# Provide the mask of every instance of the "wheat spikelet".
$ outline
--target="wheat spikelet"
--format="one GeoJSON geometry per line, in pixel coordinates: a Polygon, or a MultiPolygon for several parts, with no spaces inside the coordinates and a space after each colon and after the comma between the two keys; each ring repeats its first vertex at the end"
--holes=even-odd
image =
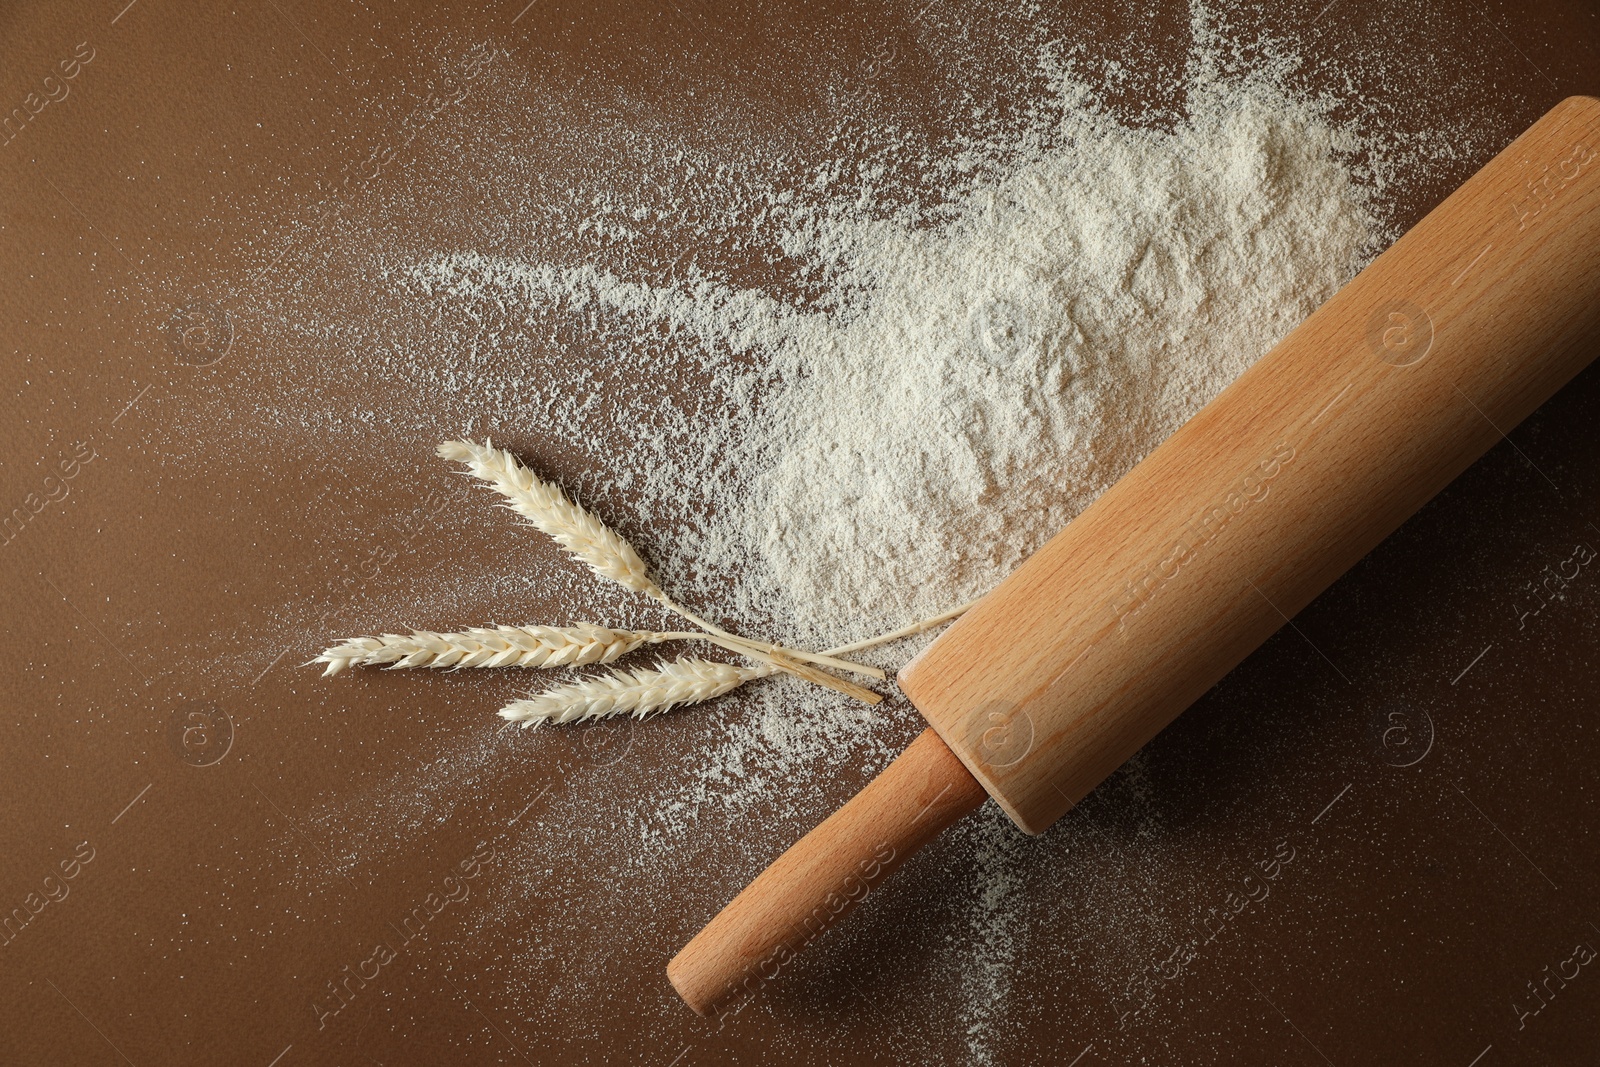
{"type": "Polygon", "coordinates": [[[590,665],[610,662],[645,644],[660,642],[684,635],[611,629],[587,624],[570,627],[528,626],[473,627],[461,632],[444,633],[416,630],[407,635],[393,633],[355,638],[327,649],[313,661],[327,664],[324,676],[335,675],[352,666],[386,666],[392,669],[417,668],[483,668],[509,666],[535,668],[590,665]]]}
{"type": "Polygon", "coordinates": [[[683,658],[670,662],[660,662],[655,669],[620,670],[545,691],[529,698],[515,701],[499,711],[499,716],[527,727],[548,723],[563,724],[625,714],[639,718],[680,705],[711,700],[750,680],[774,672],[773,666],[742,667],[694,658],[683,658]]]}
{"type": "Polygon", "coordinates": [[[557,542],[601,576],[656,599],[665,600],[664,595],[649,573],[648,568],[632,546],[585,509],[572,502],[558,486],[540,479],[518,461],[509,451],[495,449],[487,439],[482,446],[466,441],[445,441],[436,449],[441,458],[466,464],[473,475],[488,483],[508,501],[507,505],[557,542]]]}
{"type": "Polygon", "coordinates": [[[483,445],[460,440],[443,442],[436,450],[441,458],[466,464],[473,475],[490,484],[508,500],[507,505],[591,567],[598,574],[652,598],[715,637],[738,644],[741,653],[818,684],[841,691],[870,704],[882,699],[871,691],[794,662],[798,660],[883,678],[882,671],[819,654],[790,649],[737,636],[706,620],[670,599],[650,575],[647,567],[632,546],[585,509],[571,502],[559,487],[538,478],[507,450],[495,449],[487,438],[483,445]]]}

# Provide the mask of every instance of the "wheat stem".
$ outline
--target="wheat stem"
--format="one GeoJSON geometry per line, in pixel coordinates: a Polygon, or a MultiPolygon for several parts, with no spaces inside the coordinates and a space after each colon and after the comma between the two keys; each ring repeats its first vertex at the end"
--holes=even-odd
{"type": "MultiPolygon", "coordinates": [[[[528,699],[514,701],[499,712],[502,717],[529,726],[545,723],[568,723],[630,712],[640,717],[678,705],[701,702],[726,693],[749,681],[766,677],[785,667],[778,663],[766,663],[759,667],[737,667],[688,658],[658,665],[656,671],[621,671],[548,690],[528,699]],[[663,691],[679,694],[669,701],[660,699],[663,691]]],[[[839,653],[874,647],[920,633],[954,619],[970,608],[974,601],[898,629],[830,650],[839,653]]],[[[880,700],[880,695],[865,691],[880,700]]]]}
{"type": "MultiPolygon", "coordinates": [[[[876,647],[920,633],[957,618],[978,601],[972,601],[935,616],[917,621],[896,630],[827,650],[820,655],[829,656],[876,647]]],[[[835,688],[840,688],[830,683],[840,681],[818,671],[819,678],[814,681],[835,688]]],[[[866,701],[871,704],[879,703],[883,698],[870,690],[863,690],[874,698],[866,701]]],[[[782,649],[774,654],[776,659],[785,655],[782,649]]],[[[779,669],[788,669],[780,662],[774,665],[779,669]]],[[[773,673],[769,669],[766,674],[773,673]]]]}
{"type": "Polygon", "coordinates": [[[934,616],[914,622],[896,630],[826,650],[825,655],[839,655],[876,647],[924,632],[935,627],[954,620],[978,603],[976,599],[934,616]]]}
{"type": "Polygon", "coordinates": [[[885,672],[878,668],[837,658],[828,652],[814,653],[787,648],[783,646],[741,637],[727,632],[680,605],[663,594],[655,597],[661,604],[708,633],[756,650],[876,678],[882,680],[886,678],[885,672]]]}
{"type": "Polygon", "coordinates": [[[787,650],[781,650],[768,653],[748,647],[742,653],[767,664],[776,669],[790,673],[818,685],[835,690],[869,705],[876,705],[884,699],[882,695],[872,690],[827,673],[809,664],[797,663],[786,654],[787,650]]]}

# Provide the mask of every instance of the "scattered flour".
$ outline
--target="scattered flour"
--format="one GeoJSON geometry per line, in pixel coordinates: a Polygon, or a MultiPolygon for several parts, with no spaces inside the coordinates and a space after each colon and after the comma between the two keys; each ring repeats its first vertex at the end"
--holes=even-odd
{"type": "MultiPolygon", "coordinates": [[[[491,61],[469,101],[437,122],[406,171],[354,196],[229,310],[274,358],[222,365],[228,387],[162,414],[214,462],[231,444],[251,470],[274,451],[369,458],[397,510],[441,438],[491,435],[540,464],[587,472],[571,488],[641,547],[676,596],[758,633],[821,644],[844,642],[942,609],[987,590],[1338,288],[1394,236],[1383,198],[1387,183],[1480,151],[1462,131],[1441,132],[1297,90],[1298,59],[1266,39],[1240,55],[1204,4],[1193,4],[1186,67],[1156,73],[1162,104],[1130,109],[1142,56],[1096,61],[992,14],[926,31],[921,47],[965,89],[939,97],[946,121],[934,134],[879,110],[872,89],[843,81],[835,129],[800,147],[730,107],[730,137],[708,103],[704,133],[625,101],[607,118],[571,119],[524,65],[491,61]],[[1003,91],[1010,59],[985,66],[984,54],[1030,56],[1030,77],[1003,91]],[[1409,129],[1405,144],[1373,135],[1375,128],[1409,129]]],[[[340,876],[391,866],[428,848],[428,833],[467,812],[505,822],[541,795],[525,787],[535,770],[559,782],[503,842],[497,882],[468,941],[507,956],[507,994],[571,1041],[590,1038],[580,1004],[603,1004],[643,957],[692,933],[683,917],[715,907],[769,859],[777,837],[813,824],[915,733],[916,713],[897,697],[870,712],[781,678],[719,702],[623,729],[648,760],[587,740],[608,730],[505,732],[492,714],[514,678],[465,687],[455,675],[450,705],[482,704],[481,726],[442,724],[425,751],[398,751],[308,813],[340,876]],[[537,899],[562,900],[563,922],[594,933],[590,957],[555,950],[522,916],[537,899]]],[[[528,536],[467,491],[357,596],[308,601],[293,582],[267,634],[311,654],[331,636],[394,627],[567,621],[516,613],[555,600],[575,619],[629,625],[663,621],[531,549],[528,536]],[[477,560],[446,557],[451,540],[489,527],[499,548],[477,560]]],[[[1035,938],[1023,878],[1068,852],[1069,830],[1025,843],[989,809],[941,846],[971,881],[949,891],[971,905],[944,950],[968,1059],[1005,1061],[1010,973],[1035,938]]],[[[374,536],[368,516],[307,515],[327,553],[355,556],[374,536]]],[[[1149,899],[1130,891],[1107,917],[1106,943],[1147,950],[1149,899]]],[[[338,719],[349,678],[323,685],[296,683],[338,719]]],[[[1116,786],[1126,821],[1156,820],[1133,790],[1116,786]]],[[[641,1022],[681,1016],[654,985],[641,1022]]],[[[382,751],[387,725],[371,718],[352,728],[382,751]]],[[[1098,981],[1119,987],[1123,962],[1109,953],[1098,981]]],[[[447,683],[433,675],[405,679],[421,691],[447,683]]],[[[210,664],[253,677],[262,664],[210,664]]],[[[909,656],[909,645],[883,652],[887,667],[909,656]]]]}
{"type": "Polygon", "coordinates": [[[1006,1004],[1026,940],[1027,930],[1024,890],[1026,835],[993,805],[987,805],[962,828],[972,840],[971,852],[978,883],[976,905],[971,912],[971,957],[963,971],[965,990],[963,1016],[971,1062],[987,1067],[1008,1061],[1003,1046],[1006,1014],[996,1009],[1006,1004]]]}
{"type": "Polygon", "coordinates": [[[830,644],[889,628],[979,595],[1035,549],[1354,274],[1374,250],[1381,228],[1346,162],[1354,140],[1264,82],[1201,85],[1191,96],[1186,121],[1169,130],[1130,128],[1102,110],[1084,85],[1061,73],[1058,123],[1040,131],[1006,171],[962,187],[932,223],[908,208],[881,219],[859,205],[779,199],[770,216],[785,254],[813,267],[825,295],[809,307],[780,292],[739,287],[697,270],[677,284],[655,285],[596,269],[460,252],[429,258],[410,277],[428,297],[519,302],[531,310],[597,314],[717,354],[758,356],[770,380],[749,428],[710,437],[733,445],[741,492],[724,496],[720,521],[692,538],[693,557],[710,572],[739,574],[746,602],[763,605],[791,630],[830,644]]]}
{"type": "MultiPolygon", "coordinates": [[[[661,438],[634,437],[633,456],[661,458],[642,483],[648,500],[699,497],[658,555],[664,575],[736,576],[733,588],[716,587],[717,602],[796,639],[831,645],[883,630],[983,593],[1341,286],[1387,239],[1372,189],[1352,174],[1371,147],[1263,74],[1222,80],[1199,55],[1182,115],[1163,126],[1118,119],[1068,65],[1047,64],[1053,96],[1027,126],[936,171],[938,195],[907,203],[840,190],[828,171],[798,189],[759,190],[765,244],[785,257],[802,285],[751,285],[694,262],[669,271],[464,249],[425,256],[403,273],[403,282],[431,303],[462,304],[501,330],[542,330],[558,319],[581,321],[612,345],[652,338],[648,366],[689,358],[711,391],[732,399],[720,420],[703,411],[661,438]]],[[[694,749],[687,785],[659,787],[629,814],[631,858],[678,855],[711,804],[720,819],[770,805],[790,771],[813,775],[821,759],[873,722],[853,709],[789,689],[756,697],[736,721],[697,710],[717,738],[694,749]]],[[[1025,939],[1019,834],[988,811],[972,831],[972,957],[961,966],[963,1023],[974,1062],[1001,1061],[1010,977],[1025,939]]],[[[660,222],[641,210],[600,220],[595,229],[641,243],[660,222]]],[[[581,440],[595,410],[553,408],[551,422],[581,440]]]]}

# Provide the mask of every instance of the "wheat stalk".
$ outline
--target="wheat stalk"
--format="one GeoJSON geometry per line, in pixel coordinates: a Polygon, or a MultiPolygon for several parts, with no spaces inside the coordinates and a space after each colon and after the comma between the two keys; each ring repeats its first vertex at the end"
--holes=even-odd
{"type": "Polygon", "coordinates": [[[390,669],[503,667],[548,668],[608,663],[648,643],[655,643],[698,635],[618,630],[586,624],[570,627],[532,626],[484,628],[476,627],[453,633],[413,630],[409,635],[388,633],[354,638],[327,649],[311,662],[326,663],[325,676],[335,675],[353,666],[385,666],[390,669]]]}
{"type": "Polygon", "coordinates": [[[738,651],[773,666],[871,703],[881,699],[869,690],[793,663],[800,660],[883,679],[883,671],[824,654],[811,653],[744,638],[718,627],[671,600],[650,575],[646,564],[630,544],[588,511],[571,501],[558,486],[538,478],[508,450],[496,449],[488,439],[482,445],[454,439],[438,445],[440,458],[465,464],[472,475],[488,483],[505,498],[509,507],[580,559],[597,574],[650,597],[712,635],[741,645],[738,651]]]}
{"type": "MultiPolygon", "coordinates": [[[[658,665],[657,671],[621,671],[548,690],[533,697],[512,702],[498,713],[504,718],[522,723],[524,727],[547,723],[568,723],[632,712],[639,717],[677,705],[705,701],[724,694],[741,685],[775,673],[780,667],[770,664],[752,668],[731,667],[698,659],[684,659],[658,665]],[[676,680],[684,694],[664,703],[656,701],[664,686],[676,680]],[[697,690],[691,686],[693,678],[702,682],[697,690]]],[[[868,649],[912,636],[957,618],[975,604],[976,600],[897,629],[830,650],[839,653],[868,649]]]]}
{"type": "MultiPolygon", "coordinates": [[[[329,648],[309,662],[326,664],[324,676],[336,675],[353,666],[376,666],[391,669],[428,668],[494,668],[499,667],[550,668],[608,663],[644,645],[675,641],[706,641],[740,654],[750,654],[745,643],[700,632],[618,630],[587,623],[569,627],[537,626],[472,627],[460,632],[413,631],[409,634],[388,633],[354,638],[329,648]]],[[[773,669],[789,669],[810,679],[806,665],[782,662],[782,652],[772,653],[773,669]]],[[[820,685],[845,685],[840,680],[821,674],[820,685]]],[[[864,688],[861,692],[874,704],[883,698],[864,688]]]]}
{"type": "Polygon", "coordinates": [[[670,662],[661,662],[653,669],[622,670],[555,688],[526,699],[514,701],[499,712],[499,716],[527,727],[545,724],[563,724],[623,714],[639,718],[683,704],[696,703],[715,698],[750,680],[773,672],[772,666],[742,667],[695,658],[685,658],[670,662]]]}
{"type": "Polygon", "coordinates": [[[825,654],[836,656],[881,646],[907,637],[916,635],[956,619],[978,603],[978,600],[973,600],[930,617],[916,621],[898,629],[827,650],[825,654]]]}

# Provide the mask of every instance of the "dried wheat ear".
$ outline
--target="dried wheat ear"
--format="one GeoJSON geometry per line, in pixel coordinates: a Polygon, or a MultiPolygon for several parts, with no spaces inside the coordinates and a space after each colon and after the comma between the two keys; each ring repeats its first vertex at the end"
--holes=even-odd
{"type": "Polygon", "coordinates": [[[644,645],[698,635],[633,631],[586,625],[569,627],[504,625],[494,628],[474,628],[452,633],[414,630],[409,634],[387,634],[354,638],[326,650],[312,662],[326,663],[325,676],[335,675],[352,666],[382,666],[390,669],[425,668],[503,667],[548,668],[608,663],[644,645]]]}
{"type": "Polygon", "coordinates": [[[482,446],[466,441],[448,441],[438,447],[440,457],[461,463],[506,499],[505,504],[591,568],[592,572],[651,598],[700,628],[701,633],[621,630],[593,625],[476,627],[449,633],[426,631],[354,638],[329,648],[311,662],[325,664],[324,676],[335,675],[352,666],[383,666],[391,669],[519,666],[545,668],[608,663],[644,645],[693,640],[706,641],[757,661],[760,667],[739,667],[691,657],[660,663],[655,669],[621,670],[555,688],[507,706],[499,714],[524,726],[580,721],[625,713],[641,717],[679,705],[709,700],[751,680],[783,671],[871,704],[883,700],[880,694],[821,670],[824,666],[883,679],[884,671],[838,657],[915,634],[957,617],[968,605],[891,632],[817,654],[733,635],[680,606],[666,595],[634,548],[591,513],[570,500],[558,486],[538,478],[506,450],[497,450],[487,439],[482,446]]]}
{"type": "Polygon", "coordinates": [[[514,701],[499,712],[499,716],[525,726],[568,723],[625,714],[639,718],[683,704],[696,703],[715,698],[748,681],[774,672],[770,666],[744,667],[687,657],[660,663],[653,669],[619,670],[545,691],[529,698],[514,701]]]}

